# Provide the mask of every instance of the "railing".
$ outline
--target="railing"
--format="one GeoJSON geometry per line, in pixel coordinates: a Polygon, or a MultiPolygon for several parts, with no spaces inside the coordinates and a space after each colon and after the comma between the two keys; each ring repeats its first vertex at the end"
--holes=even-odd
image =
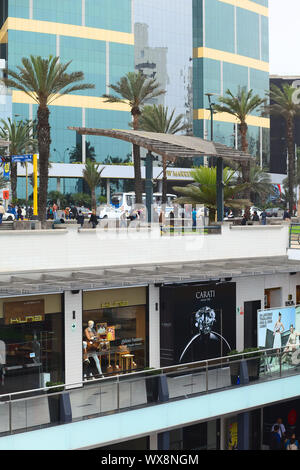
{"type": "Polygon", "coordinates": [[[137,372],[94,380],[89,380],[74,384],[68,384],[62,385],[60,391],[55,387],[8,394],[0,396],[0,436],[17,433],[24,432],[69,422],[79,421],[143,407],[153,406],[159,403],[185,399],[209,393],[243,386],[300,374],[300,347],[294,350],[286,348],[262,350],[257,353],[240,354],[199,362],[137,372]],[[249,380],[242,374],[247,363],[249,380]],[[62,414],[57,415],[60,405],[62,414]]]}
{"type": "Polygon", "coordinates": [[[300,224],[292,224],[290,225],[289,238],[289,248],[294,249],[300,249],[300,224]]]}

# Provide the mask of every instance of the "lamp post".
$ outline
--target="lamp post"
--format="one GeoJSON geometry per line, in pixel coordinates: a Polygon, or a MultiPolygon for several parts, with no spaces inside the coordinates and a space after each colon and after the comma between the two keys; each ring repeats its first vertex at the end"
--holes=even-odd
{"type": "MultiPolygon", "coordinates": [[[[224,165],[223,158],[219,157],[216,160],[216,181],[217,189],[216,187],[217,203],[217,222],[223,222],[224,214],[224,192],[223,173],[224,165]]],[[[213,142],[214,137],[213,118],[215,112],[214,109],[214,104],[211,99],[216,94],[212,93],[206,93],[207,98],[208,96],[210,114],[211,116],[211,141],[213,142]]],[[[215,158],[213,156],[211,167],[215,167],[215,158]]]]}

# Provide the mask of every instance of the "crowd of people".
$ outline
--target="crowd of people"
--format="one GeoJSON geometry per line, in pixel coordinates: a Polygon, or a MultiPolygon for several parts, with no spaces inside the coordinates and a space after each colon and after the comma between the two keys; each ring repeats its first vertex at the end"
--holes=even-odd
{"type": "Polygon", "coordinates": [[[283,423],[282,418],[278,418],[276,422],[272,427],[270,441],[270,450],[300,450],[299,442],[296,436],[295,432],[291,431],[292,432],[287,432],[284,424],[283,423]]]}
{"type": "Polygon", "coordinates": [[[23,207],[20,205],[9,204],[6,212],[10,214],[14,215],[15,219],[18,220],[23,220],[24,218],[29,219],[31,219],[33,216],[33,209],[31,205],[28,207],[23,207]]]}
{"type": "MultiPolygon", "coordinates": [[[[244,213],[241,223],[241,225],[248,225],[246,224],[250,221],[248,220],[255,222],[261,222],[262,225],[266,225],[267,223],[267,213],[264,209],[259,217],[257,211],[254,211],[252,217],[249,219],[244,213]]],[[[289,221],[290,220],[291,220],[290,212],[287,210],[285,210],[283,216],[283,220],[289,221]]]]}

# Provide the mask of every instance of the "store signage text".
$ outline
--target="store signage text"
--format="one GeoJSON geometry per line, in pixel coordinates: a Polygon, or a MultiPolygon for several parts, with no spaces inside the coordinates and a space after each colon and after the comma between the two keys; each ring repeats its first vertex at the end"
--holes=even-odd
{"type": "Polygon", "coordinates": [[[106,302],[101,304],[100,307],[100,308],[104,309],[105,308],[112,308],[128,306],[129,304],[129,302],[127,301],[115,301],[111,302],[106,302]]]}
{"type": "Polygon", "coordinates": [[[27,315],[23,316],[22,316],[14,318],[10,318],[9,320],[9,324],[15,324],[37,322],[43,321],[44,319],[44,315],[31,315],[25,316],[27,315]]]}
{"type": "Polygon", "coordinates": [[[196,297],[197,299],[204,300],[208,299],[215,298],[215,290],[209,290],[211,291],[206,291],[196,292],[196,297]]]}

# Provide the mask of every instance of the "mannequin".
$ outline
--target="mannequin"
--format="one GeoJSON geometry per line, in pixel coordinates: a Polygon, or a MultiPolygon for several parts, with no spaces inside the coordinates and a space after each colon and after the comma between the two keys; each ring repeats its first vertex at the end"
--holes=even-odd
{"type": "MultiPolygon", "coordinates": [[[[94,341],[98,339],[97,336],[96,330],[94,328],[94,321],[90,320],[89,322],[88,320],[88,326],[84,331],[85,336],[88,344],[92,345],[94,341]]],[[[93,358],[95,362],[96,367],[100,376],[103,377],[103,376],[99,359],[96,351],[89,351],[89,356],[93,358]]]]}

